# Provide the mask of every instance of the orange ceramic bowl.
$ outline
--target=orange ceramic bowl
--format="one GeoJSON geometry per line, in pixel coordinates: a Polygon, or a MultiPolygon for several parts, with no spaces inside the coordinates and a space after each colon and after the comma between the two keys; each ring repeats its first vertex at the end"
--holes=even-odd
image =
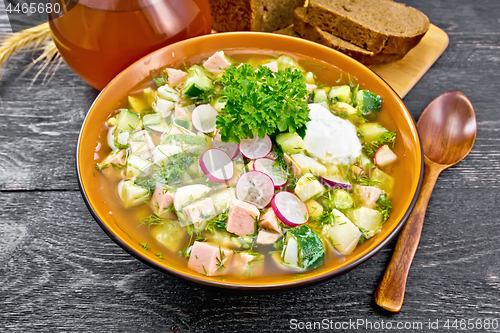
{"type": "Polygon", "coordinates": [[[417,129],[410,114],[401,100],[391,87],[364,65],[341,53],[318,44],[293,37],[265,33],[237,32],[208,35],[187,40],[162,48],[141,59],[119,74],[100,94],[91,107],[81,129],[78,145],[77,158],[77,168],[80,185],[85,202],[101,228],[119,245],[130,254],[147,264],[163,272],[198,283],[219,287],[243,289],[269,289],[293,287],[323,280],[344,272],[357,266],[382,249],[398,232],[408,217],[418,196],[423,169],[423,153],[417,129]],[[103,175],[95,169],[95,160],[101,152],[102,147],[99,143],[103,134],[103,125],[110,113],[122,104],[129,92],[133,91],[134,87],[151,78],[152,74],[167,66],[182,66],[183,61],[197,61],[222,49],[231,55],[232,51],[245,50],[276,55],[282,52],[329,65],[333,65],[356,78],[360,86],[376,93],[382,97],[384,106],[382,120],[397,131],[397,141],[394,149],[398,157],[393,174],[396,180],[396,186],[393,198],[393,211],[389,220],[385,222],[381,232],[371,239],[358,246],[352,254],[329,261],[320,268],[300,274],[289,274],[244,278],[240,276],[206,277],[190,270],[182,261],[175,257],[159,259],[155,254],[159,248],[157,244],[149,243],[146,251],[139,243],[144,241],[137,233],[136,229],[123,223],[124,216],[119,211],[116,204],[102,193],[103,175]]]}

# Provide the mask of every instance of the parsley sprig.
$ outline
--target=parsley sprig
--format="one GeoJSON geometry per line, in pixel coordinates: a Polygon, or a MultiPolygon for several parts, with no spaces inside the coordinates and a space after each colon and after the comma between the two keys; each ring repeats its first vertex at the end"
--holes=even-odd
{"type": "Polygon", "coordinates": [[[297,132],[304,137],[305,131],[305,123],[309,121],[307,99],[308,92],[306,88],[304,75],[300,70],[292,69],[281,70],[274,72],[264,66],[260,66],[256,69],[247,63],[237,67],[232,65],[224,73],[221,80],[224,87],[220,94],[227,97],[227,102],[217,118],[217,126],[224,142],[233,142],[239,144],[241,139],[252,138],[256,135],[262,138],[267,134],[272,135],[278,132],[297,132]]]}

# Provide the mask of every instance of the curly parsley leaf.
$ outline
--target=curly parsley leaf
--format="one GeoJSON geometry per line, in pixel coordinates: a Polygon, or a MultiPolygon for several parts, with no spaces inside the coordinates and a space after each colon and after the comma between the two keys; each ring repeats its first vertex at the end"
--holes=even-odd
{"type": "Polygon", "coordinates": [[[239,144],[241,139],[252,138],[256,135],[262,138],[267,134],[271,135],[278,132],[285,132],[305,134],[305,124],[309,119],[308,115],[309,111],[307,103],[308,92],[305,83],[305,79],[301,71],[292,69],[281,70],[274,72],[264,66],[260,66],[256,69],[247,63],[237,67],[231,66],[225,71],[222,77],[222,83],[225,88],[220,93],[227,98],[227,102],[217,118],[217,126],[224,142],[233,142],[239,144]]]}

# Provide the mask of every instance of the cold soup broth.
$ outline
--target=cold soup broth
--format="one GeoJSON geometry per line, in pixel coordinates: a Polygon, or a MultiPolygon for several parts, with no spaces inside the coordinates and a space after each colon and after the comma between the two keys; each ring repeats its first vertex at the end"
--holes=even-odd
{"type": "Polygon", "coordinates": [[[295,275],[312,270],[321,270],[335,262],[341,262],[382,230],[401,191],[397,180],[406,176],[398,164],[398,155],[403,153],[396,126],[384,110],[384,100],[374,91],[368,91],[347,73],[331,65],[295,55],[246,50],[225,50],[199,56],[158,71],[121,99],[104,124],[95,153],[96,168],[99,172],[96,183],[119,227],[141,246],[169,264],[186,268],[201,276],[236,276],[257,281],[269,275],[295,275]]]}

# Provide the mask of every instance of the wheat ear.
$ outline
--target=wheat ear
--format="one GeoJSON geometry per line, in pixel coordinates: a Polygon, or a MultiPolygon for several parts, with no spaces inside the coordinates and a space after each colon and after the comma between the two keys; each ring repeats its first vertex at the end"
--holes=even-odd
{"type": "MultiPolygon", "coordinates": [[[[48,40],[52,37],[48,22],[40,25],[14,33],[8,35],[1,41],[0,48],[0,78],[1,76],[1,71],[8,59],[14,54],[18,52],[30,50],[35,50],[41,48],[46,49],[49,44],[53,44],[53,41],[48,40]]],[[[55,54],[49,60],[50,63],[55,54]]],[[[36,61],[42,60],[39,57],[36,61]]]]}

